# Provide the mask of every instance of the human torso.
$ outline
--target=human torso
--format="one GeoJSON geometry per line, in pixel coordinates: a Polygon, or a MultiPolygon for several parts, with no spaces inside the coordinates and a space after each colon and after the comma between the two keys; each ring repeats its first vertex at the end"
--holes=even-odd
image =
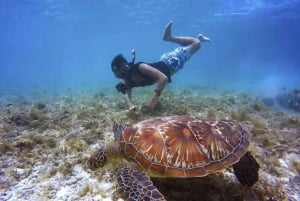
{"type": "MultiPolygon", "coordinates": [[[[144,63],[142,62],[138,62],[140,63],[132,64],[130,65],[131,70],[130,74],[126,81],[130,87],[133,87],[146,86],[154,84],[157,81],[148,75],[143,73],[140,69],[140,65],[144,63]]],[[[157,62],[153,63],[147,64],[163,73],[169,78],[169,82],[171,81],[170,74],[170,73],[167,66],[162,62],[157,62]]]]}

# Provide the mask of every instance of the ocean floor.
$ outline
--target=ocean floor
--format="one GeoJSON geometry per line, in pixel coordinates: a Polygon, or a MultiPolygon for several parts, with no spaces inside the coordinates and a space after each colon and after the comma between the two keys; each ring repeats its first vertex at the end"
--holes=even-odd
{"type": "MultiPolygon", "coordinates": [[[[134,114],[129,112],[121,95],[116,92],[105,89],[97,92],[91,91],[76,91],[70,90],[64,93],[51,94],[44,91],[38,91],[22,93],[0,92],[0,200],[18,201],[22,200],[39,201],[49,200],[62,201],[84,200],[91,201],[97,201],[122,200],[115,191],[114,170],[113,164],[108,164],[104,167],[93,171],[87,167],[86,162],[92,153],[103,145],[113,141],[112,124],[113,120],[128,124],[153,117],[175,115],[195,115],[205,117],[214,117],[222,119],[235,119],[246,125],[253,135],[252,143],[249,149],[257,160],[261,167],[259,181],[251,188],[244,187],[237,181],[230,168],[219,173],[201,178],[185,179],[153,179],[154,183],[163,194],[168,201],[185,200],[224,201],[296,201],[300,199],[300,113],[280,109],[272,98],[261,98],[233,91],[224,91],[195,87],[186,89],[167,89],[162,95],[155,111],[150,114],[134,114]]],[[[139,89],[133,92],[133,96],[139,94],[135,100],[137,105],[141,106],[152,94],[152,90],[139,89]]]]}

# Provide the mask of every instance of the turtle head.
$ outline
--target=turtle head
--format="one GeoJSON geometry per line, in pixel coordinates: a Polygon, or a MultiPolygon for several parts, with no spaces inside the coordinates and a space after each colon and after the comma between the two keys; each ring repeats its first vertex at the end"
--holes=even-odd
{"type": "Polygon", "coordinates": [[[86,162],[87,167],[92,170],[96,170],[97,168],[102,167],[107,163],[107,158],[105,149],[101,148],[99,149],[92,154],[86,162]]]}
{"type": "Polygon", "coordinates": [[[120,136],[125,128],[127,127],[123,125],[118,123],[119,122],[114,121],[113,126],[114,137],[115,141],[119,141],[120,137],[120,136]]]}

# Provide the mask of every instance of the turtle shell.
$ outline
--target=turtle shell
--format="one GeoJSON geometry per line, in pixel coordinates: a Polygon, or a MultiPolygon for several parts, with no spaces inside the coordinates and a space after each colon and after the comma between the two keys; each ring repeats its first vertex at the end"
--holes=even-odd
{"type": "Polygon", "coordinates": [[[189,116],[171,116],[169,117],[161,117],[142,121],[132,125],[124,130],[120,136],[120,147],[126,156],[133,159],[139,164],[141,168],[148,172],[151,176],[182,177],[202,177],[208,174],[217,172],[238,162],[242,156],[244,156],[250,143],[251,135],[246,128],[236,121],[228,120],[221,120],[189,116]]]}

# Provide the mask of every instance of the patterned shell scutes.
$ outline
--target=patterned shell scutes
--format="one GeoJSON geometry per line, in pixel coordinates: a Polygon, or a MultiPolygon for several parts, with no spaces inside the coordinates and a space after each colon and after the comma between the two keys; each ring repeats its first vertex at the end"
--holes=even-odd
{"type": "Polygon", "coordinates": [[[126,156],[134,159],[139,165],[153,176],[186,177],[201,177],[221,170],[236,163],[245,154],[250,143],[251,135],[242,125],[235,121],[229,120],[219,120],[206,118],[187,116],[172,116],[166,117],[156,118],[139,122],[125,129],[120,137],[120,146],[126,156]]]}

